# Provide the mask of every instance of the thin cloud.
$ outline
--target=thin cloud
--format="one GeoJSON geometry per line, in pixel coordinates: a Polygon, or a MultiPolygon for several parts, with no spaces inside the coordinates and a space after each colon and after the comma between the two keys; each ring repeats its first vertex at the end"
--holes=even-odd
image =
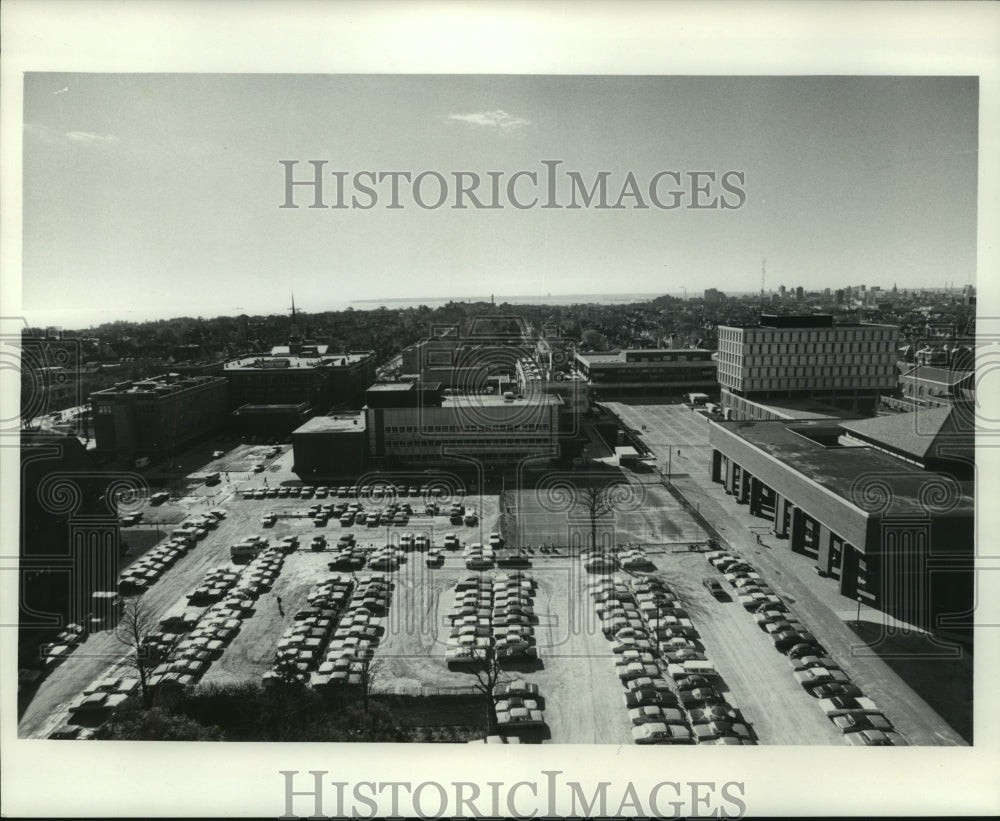
{"type": "Polygon", "coordinates": [[[531,124],[529,120],[513,116],[502,110],[484,111],[465,114],[450,114],[448,120],[463,122],[472,125],[506,129],[520,128],[531,124]]]}
{"type": "Polygon", "coordinates": [[[119,142],[119,138],[115,135],[81,131],[60,132],[45,125],[33,123],[24,123],[24,132],[45,143],[52,144],[60,144],[71,143],[80,145],[111,144],[119,142]]]}
{"type": "Polygon", "coordinates": [[[100,142],[118,142],[119,138],[113,135],[79,131],[69,131],[64,136],[68,139],[75,142],[89,143],[100,142]]]}

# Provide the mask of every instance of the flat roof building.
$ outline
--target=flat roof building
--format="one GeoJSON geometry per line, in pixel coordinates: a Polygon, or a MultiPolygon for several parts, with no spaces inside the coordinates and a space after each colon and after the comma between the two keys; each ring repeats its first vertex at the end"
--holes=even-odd
{"type": "Polygon", "coordinates": [[[950,628],[941,619],[969,612],[974,605],[973,572],[975,505],[971,466],[953,457],[943,459],[930,434],[931,449],[939,458],[917,460],[911,451],[921,424],[940,430],[943,441],[959,442],[969,437],[969,420],[957,415],[948,426],[937,419],[919,420],[916,413],[883,419],[855,421],[823,420],[792,422],[710,422],[711,477],[754,516],[769,521],[774,535],[787,541],[790,551],[811,557],[821,575],[832,577],[846,601],[860,600],[895,617],[928,630],[961,628],[961,619],[954,619],[950,628]]]}
{"type": "Polygon", "coordinates": [[[367,461],[367,447],[368,435],[365,411],[336,414],[314,417],[292,432],[294,471],[304,482],[311,483],[342,478],[355,478],[364,472],[367,461]]]}
{"type": "Polygon", "coordinates": [[[734,419],[767,419],[759,407],[777,399],[811,399],[863,415],[874,415],[881,393],[893,393],[896,388],[896,355],[899,339],[899,328],[891,325],[863,324],[834,324],[830,315],[773,316],[764,314],[757,326],[718,326],[718,380],[721,386],[722,404],[734,419]]]}
{"type": "Polygon", "coordinates": [[[104,458],[124,458],[130,460],[144,456],[163,458],[217,430],[224,424],[228,402],[228,388],[226,379],[219,376],[179,376],[172,374],[136,382],[123,381],[110,388],[92,393],[90,399],[97,454],[104,458]]]}
{"type": "Polygon", "coordinates": [[[415,389],[407,392],[414,402],[407,406],[401,402],[368,407],[366,411],[369,434],[369,459],[392,462],[425,464],[456,463],[496,465],[514,465],[529,459],[551,460],[558,455],[559,413],[562,403],[558,396],[544,394],[530,399],[517,399],[512,395],[485,394],[441,396],[439,404],[424,404],[419,401],[422,391],[415,389]]]}
{"type": "Polygon", "coordinates": [[[704,392],[714,395],[718,392],[717,369],[713,351],[699,348],[679,349],[664,348],[660,349],[629,349],[608,353],[577,353],[575,357],[577,371],[588,381],[591,392],[606,396],[625,394],[682,396],[692,392],[704,392]]]}
{"type": "Polygon", "coordinates": [[[255,405],[247,404],[232,412],[231,417],[234,429],[242,435],[281,439],[285,440],[293,430],[297,429],[311,417],[311,410],[308,404],[302,403],[255,405]]]}
{"type": "Polygon", "coordinates": [[[517,335],[507,339],[488,337],[460,337],[449,335],[422,340],[404,349],[401,356],[402,373],[410,375],[424,382],[436,382],[447,388],[460,390],[464,393],[476,392],[488,386],[491,377],[502,376],[513,377],[518,359],[532,351],[532,346],[517,335]]]}
{"type": "Polygon", "coordinates": [[[229,382],[230,404],[234,409],[245,405],[282,405],[307,403],[313,413],[325,413],[334,409],[360,409],[364,401],[364,392],[376,380],[376,354],[372,351],[356,351],[334,355],[322,354],[310,355],[305,348],[297,348],[298,354],[260,354],[241,357],[226,363],[224,373],[229,382]]]}

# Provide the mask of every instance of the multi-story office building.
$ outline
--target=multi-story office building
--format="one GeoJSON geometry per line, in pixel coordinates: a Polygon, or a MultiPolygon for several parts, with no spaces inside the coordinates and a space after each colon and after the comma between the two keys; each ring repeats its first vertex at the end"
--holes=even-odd
{"type": "Polygon", "coordinates": [[[734,419],[769,419],[767,405],[770,400],[802,400],[819,401],[848,412],[866,415],[874,415],[881,393],[892,393],[896,387],[896,354],[899,342],[899,330],[896,326],[869,324],[833,324],[831,315],[785,316],[762,315],[758,326],[719,326],[718,381],[722,387],[722,406],[734,419]]]}
{"type": "Polygon", "coordinates": [[[206,376],[179,377],[171,374],[138,382],[126,381],[117,383],[114,387],[90,394],[91,412],[98,455],[104,458],[121,458],[132,460],[138,457],[164,458],[220,428],[224,422],[228,407],[227,381],[224,377],[206,376]]]}
{"type": "Polygon", "coordinates": [[[598,392],[602,397],[625,394],[679,396],[692,392],[704,392],[714,395],[719,390],[713,351],[705,349],[630,349],[612,353],[576,353],[577,371],[587,380],[591,392],[598,392]]]}
{"type": "Polygon", "coordinates": [[[423,340],[403,350],[401,368],[404,375],[429,383],[440,383],[443,387],[463,393],[476,392],[496,383],[497,378],[512,380],[518,359],[532,352],[532,346],[522,341],[519,337],[506,340],[491,340],[487,342],[452,335],[423,340]]]}
{"type": "Polygon", "coordinates": [[[558,457],[559,413],[562,403],[558,396],[546,394],[518,399],[513,392],[502,394],[472,394],[445,396],[440,386],[399,383],[373,386],[367,393],[366,419],[370,460],[385,460],[423,464],[462,463],[501,466],[518,464],[526,460],[550,460],[558,457]]]}
{"type": "Polygon", "coordinates": [[[361,409],[365,391],[376,379],[376,360],[374,351],[352,351],[348,353],[331,355],[304,346],[276,355],[261,354],[242,357],[226,363],[224,373],[229,382],[230,407],[235,409],[247,406],[308,404],[312,412],[323,414],[335,409],[361,409]]]}

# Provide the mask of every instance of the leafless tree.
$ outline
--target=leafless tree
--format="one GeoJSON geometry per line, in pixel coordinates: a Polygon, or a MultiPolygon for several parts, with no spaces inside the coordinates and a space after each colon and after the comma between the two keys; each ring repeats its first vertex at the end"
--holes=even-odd
{"type": "Polygon", "coordinates": [[[585,510],[589,520],[591,537],[590,546],[595,549],[597,545],[597,524],[599,519],[614,511],[616,502],[616,484],[609,483],[601,485],[593,485],[578,487],[577,503],[585,510]]]}
{"type": "Polygon", "coordinates": [[[501,667],[501,657],[496,648],[495,644],[491,639],[489,647],[482,648],[476,651],[481,660],[473,670],[475,678],[474,689],[484,696],[487,724],[487,735],[494,735],[497,731],[497,720],[494,699],[494,689],[500,683],[504,672],[501,667]]]}
{"type": "Polygon", "coordinates": [[[118,642],[127,648],[126,663],[137,672],[144,705],[147,710],[152,707],[154,694],[149,685],[150,674],[155,667],[163,661],[162,655],[147,641],[156,630],[158,622],[140,597],[134,596],[125,600],[114,634],[118,642]]]}
{"type": "Polygon", "coordinates": [[[360,687],[364,712],[368,712],[373,685],[377,682],[384,671],[384,659],[376,658],[370,653],[364,653],[360,659],[360,687]]]}

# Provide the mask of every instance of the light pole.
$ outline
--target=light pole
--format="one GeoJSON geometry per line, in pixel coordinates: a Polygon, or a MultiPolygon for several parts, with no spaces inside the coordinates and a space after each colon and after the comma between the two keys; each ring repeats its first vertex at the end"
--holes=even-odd
{"type": "Polygon", "coordinates": [[[862,596],[857,596],[857,602],[858,604],[856,618],[856,625],[860,627],[860,613],[862,601],[862,596]]]}
{"type": "Polygon", "coordinates": [[[672,464],[672,445],[668,449],[668,467],[667,476],[668,484],[672,483],[671,482],[672,464]]]}

